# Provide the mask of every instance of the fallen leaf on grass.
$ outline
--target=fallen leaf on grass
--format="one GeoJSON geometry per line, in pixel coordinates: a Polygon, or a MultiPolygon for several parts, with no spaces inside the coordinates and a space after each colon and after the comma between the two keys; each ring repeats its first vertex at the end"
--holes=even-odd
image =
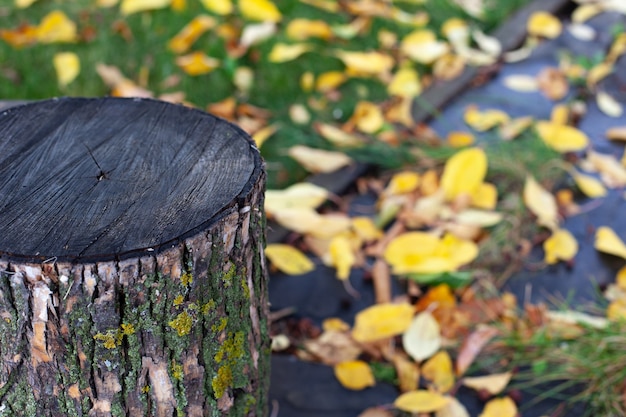
{"type": "Polygon", "coordinates": [[[243,29],[240,38],[239,43],[242,47],[246,48],[253,45],[257,44],[271,37],[276,33],[277,27],[276,23],[267,21],[269,22],[265,22],[250,24],[246,25],[243,29]]]}
{"type": "Polygon", "coordinates": [[[349,71],[357,74],[372,75],[383,75],[389,73],[394,64],[394,60],[391,56],[378,52],[373,51],[367,52],[351,52],[339,50],[335,52],[335,56],[343,61],[349,71]]]}
{"type": "Polygon", "coordinates": [[[204,33],[217,25],[216,19],[207,15],[198,15],[190,22],[176,35],[168,42],[168,46],[174,53],[179,54],[187,52],[193,43],[204,33]]]}
{"type": "Polygon", "coordinates": [[[398,335],[406,331],[412,323],[414,313],[414,309],[412,305],[406,303],[398,304],[386,303],[372,306],[365,309],[356,314],[352,335],[355,340],[359,342],[370,342],[398,335]]]}
{"type": "Polygon", "coordinates": [[[418,72],[413,67],[404,66],[399,69],[394,75],[390,83],[388,84],[387,89],[388,94],[403,97],[416,97],[423,91],[418,72]]]}
{"type": "Polygon", "coordinates": [[[423,311],[415,316],[409,327],[404,333],[402,337],[404,350],[415,360],[419,362],[430,357],[438,351],[441,346],[442,341],[440,327],[437,321],[429,311],[423,311]]]}
{"type": "Polygon", "coordinates": [[[321,92],[328,92],[336,89],[348,79],[347,75],[343,72],[339,71],[328,71],[320,74],[315,82],[315,90],[321,92]]]}
{"type": "Polygon", "coordinates": [[[274,3],[268,0],[238,0],[238,7],[243,17],[249,20],[258,21],[264,21],[277,22],[282,19],[282,15],[274,3]]]}
{"type": "Polygon", "coordinates": [[[75,79],[80,72],[80,61],[78,55],[72,52],[62,52],[54,55],[53,59],[53,63],[57,76],[58,83],[61,87],[65,87],[75,79]]]}
{"type": "Polygon", "coordinates": [[[0,38],[10,45],[15,48],[20,48],[29,45],[31,45],[37,42],[37,34],[38,28],[35,26],[26,25],[22,25],[17,28],[12,30],[4,29],[0,29],[0,38]]]}
{"type": "Polygon", "coordinates": [[[189,54],[177,57],[175,62],[187,75],[196,76],[206,74],[212,71],[220,66],[220,60],[209,56],[202,52],[197,51],[189,54]]]}
{"type": "Polygon", "coordinates": [[[256,144],[257,148],[261,148],[265,141],[270,137],[278,130],[278,126],[275,124],[269,125],[262,128],[255,132],[252,136],[252,138],[256,144]]]}
{"type": "Polygon", "coordinates": [[[423,377],[433,383],[436,392],[445,393],[452,389],[455,383],[455,378],[452,367],[452,361],[447,351],[440,351],[431,357],[423,364],[421,369],[423,377]]]}
{"type": "Polygon", "coordinates": [[[15,0],[15,6],[18,8],[26,8],[31,6],[36,0],[15,0]]]}
{"type": "Polygon", "coordinates": [[[139,12],[148,10],[152,10],[164,8],[171,4],[172,0],[122,0],[120,7],[120,10],[123,15],[128,15],[139,12]]]}
{"type": "Polygon", "coordinates": [[[472,193],[471,198],[471,205],[474,207],[487,210],[494,210],[497,204],[498,196],[497,188],[494,184],[488,183],[481,183],[477,189],[472,193]]]}
{"type": "Polygon", "coordinates": [[[497,38],[487,35],[479,29],[473,29],[472,32],[472,36],[480,49],[485,52],[489,55],[493,57],[497,57],[501,54],[502,50],[502,46],[500,42],[497,38]]]}
{"type": "Polygon", "coordinates": [[[456,368],[456,375],[460,376],[464,374],[483,348],[492,338],[498,334],[498,330],[496,328],[488,326],[480,326],[469,335],[463,342],[457,356],[455,370],[456,368]]]}
{"type": "Polygon", "coordinates": [[[343,387],[352,390],[362,390],[368,387],[375,385],[375,380],[370,367],[366,362],[358,360],[348,361],[337,364],[334,368],[335,375],[343,387]]]}
{"type": "Polygon", "coordinates": [[[409,171],[405,171],[394,174],[390,180],[384,192],[385,195],[397,195],[410,193],[414,191],[418,188],[420,181],[420,176],[417,172],[409,171]]]}
{"type": "Polygon", "coordinates": [[[346,132],[335,126],[328,124],[318,122],[314,124],[315,128],[320,135],[333,144],[339,147],[351,147],[360,146],[364,144],[364,140],[357,136],[346,132]]]}
{"type": "Polygon", "coordinates": [[[384,124],[384,117],[379,107],[373,103],[368,101],[359,101],[356,106],[350,120],[354,123],[359,131],[369,134],[374,134],[382,128],[384,124]]]}
{"type": "Polygon", "coordinates": [[[483,411],[479,417],[515,417],[518,415],[518,411],[517,407],[514,402],[510,397],[499,398],[493,399],[487,402],[483,411]]]}
{"type": "Polygon", "coordinates": [[[574,258],[578,251],[578,243],[574,236],[566,229],[556,229],[553,233],[544,243],[543,246],[545,253],[545,262],[548,264],[556,264],[559,260],[564,261],[569,261],[574,258]]]}
{"type": "Polygon", "coordinates": [[[272,264],[281,271],[289,275],[299,275],[307,273],[314,269],[314,264],[309,258],[300,251],[292,246],[284,244],[269,244],[265,249],[265,254],[272,264]]]}
{"type": "Polygon", "coordinates": [[[309,52],[313,49],[312,45],[302,43],[296,44],[292,44],[276,43],[273,47],[268,56],[269,62],[274,63],[281,63],[291,61],[297,58],[303,54],[309,52]]]}
{"type": "Polygon", "coordinates": [[[452,200],[464,194],[472,195],[480,186],[483,182],[487,171],[487,156],[481,148],[475,147],[460,151],[447,160],[441,178],[441,186],[445,193],[446,199],[452,200]]]}
{"type": "Polygon", "coordinates": [[[530,16],[527,22],[527,30],[529,35],[543,37],[552,39],[560,35],[562,29],[562,25],[559,19],[550,13],[543,11],[537,11],[530,16]]]}
{"type": "Polygon", "coordinates": [[[481,391],[484,390],[488,392],[492,395],[496,395],[502,392],[506,388],[512,377],[512,372],[507,372],[503,373],[494,374],[476,377],[464,377],[462,382],[466,387],[471,388],[477,391],[481,391]]]}
{"type": "Polygon", "coordinates": [[[286,35],[291,39],[299,41],[302,41],[312,37],[328,40],[332,35],[332,31],[329,25],[324,20],[313,20],[298,18],[290,22],[285,30],[286,35]]]}
{"type": "Polygon", "coordinates": [[[435,33],[429,30],[420,29],[411,33],[404,38],[401,43],[401,51],[407,56],[413,60],[422,64],[431,64],[449,51],[449,45],[443,41],[437,40],[435,33]]]}
{"type": "Polygon", "coordinates": [[[302,145],[297,145],[292,147],[288,151],[288,155],[300,163],[303,168],[312,173],[326,173],[333,172],[341,168],[349,165],[353,162],[351,158],[344,153],[341,152],[329,151],[307,147],[302,145]]]}
{"type": "Polygon", "coordinates": [[[218,15],[223,16],[228,15],[232,13],[234,8],[233,7],[232,0],[199,0],[202,4],[207,10],[212,12],[218,15]]]}
{"type": "Polygon", "coordinates": [[[453,131],[448,133],[447,138],[448,145],[456,148],[465,147],[471,145],[475,142],[475,136],[468,132],[457,131],[453,131]]]}
{"type": "Polygon", "coordinates": [[[437,393],[424,390],[416,390],[414,391],[408,392],[401,395],[394,401],[394,406],[400,410],[412,413],[429,413],[438,411],[445,407],[449,401],[450,398],[437,393]]]}
{"type": "Polygon", "coordinates": [[[605,253],[621,257],[626,259],[626,245],[615,232],[614,230],[606,226],[601,226],[596,231],[594,247],[599,251],[605,253]]]}
{"type": "Polygon", "coordinates": [[[538,224],[549,228],[553,230],[557,229],[558,219],[558,210],[555,197],[539,184],[532,176],[527,176],[523,192],[523,199],[526,206],[537,218],[538,224]]]}
{"type": "Polygon", "coordinates": [[[44,17],[37,28],[36,36],[38,41],[42,43],[71,42],[75,42],[77,39],[77,30],[76,25],[72,20],[68,18],[66,14],[61,11],[56,10],[51,12],[44,17]]]}

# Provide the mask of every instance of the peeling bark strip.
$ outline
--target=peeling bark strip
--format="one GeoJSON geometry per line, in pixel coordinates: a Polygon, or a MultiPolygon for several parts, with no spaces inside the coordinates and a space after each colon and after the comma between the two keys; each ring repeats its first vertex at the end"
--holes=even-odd
{"type": "Polygon", "coordinates": [[[107,99],[53,99],[0,112],[0,416],[265,416],[269,376],[268,295],[263,251],[265,220],[262,208],[265,178],[260,157],[247,135],[230,124],[201,112],[153,100],[107,99]]]}

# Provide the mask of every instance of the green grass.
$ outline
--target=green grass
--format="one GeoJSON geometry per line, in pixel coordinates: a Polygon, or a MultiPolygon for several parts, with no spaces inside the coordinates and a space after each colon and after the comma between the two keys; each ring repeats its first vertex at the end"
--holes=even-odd
{"type": "MultiPolygon", "coordinates": [[[[147,74],[145,87],[157,94],[183,90],[188,101],[201,108],[237,94],[233,81],[234,68],[246,66],[255,70],[255,83],[248,95],[237,99],[272,111],[272,122],[278,122],[282,128],[263,146],[262,152],[268,163],[268,184],[270,188],[281,187],[308,175],[285,155],[285,150],[296,143],[326,148],[330,146],[314,132],[310,125],[297,126],[288,117],[288,107],[295,103],[307,104],[309,97],[322,98],[321,94],[302,92],[299,79],[307,71],[317,74],[331,70],[341,70],[345,67],[331,52],[336,49],[359,51],[381,49],[376,35],[381,28],[396,33],[400,39],[414,28],[386,19],[373,17],[369,31],[351,40],[336,39],[331,42],[311,40],[316,49],[291,62],[277,64],[268,62],[267,56],[275,42],[288,42],[283,29],[292,18],[322,19],[330,24],[347,24],[355,18],[344,12],[329,13],[295,0],[276,0],[276,4],[283,14],[283,19],[275,36],[250,50],[240,58],[229,57],[224,40],[212,31],[203,35],[191,48],[222,60],[223,66],[208,74],[191,78],[175,65],[175,54],[167,49],[167,42],[195,16],[202,13],[209,14],[197,0],[187,0],[187,10],[180,12],[164,9],[122,16],[117,6],[109,9],[97,8],[94,0],[39,0],[26,9],[17,9],[11,4],[0,6],[0,29],[10,30],[26,24],[37,25],[43,16],[53,10],[62,10],[77,24],[81,40],[76,43],[34,45],[17,49],[0,40],[0,99],[41,99],[56,96],[102,96],[110,93],[94,69],[99,62],[118,67],[126,77],[138,82],[141,73],[147,74]],[[81,72],[77,79],[65,88],[58,87],[52,61],[54,53],[71,50],[80,56],[81,72]],[[162,86],[163,81],[173,76],[181,77],[180,85],[167,89],[162,86]],[[128,41],[115,27],[127,27],[132,36],[128,41]]],[[[394,5],[408,12],[426,12],[430,17],[429,27],[437,32],[444,21],[452,17],[461,17],[487,31],[495,27],[513,10],[525,4],[529,0],[516,0],[504,2],[493,2],[481,21],[470,17],[452,1],[429,1],[422,5],[398,2],[394,5]]],[[[339,89],[340,99],[329,102],[326,108],[313,113],[313,121],[343,122],[349,118],[357,102],[363,99],[379,102],[387,98],[384,85],[378,80],[353,78],[339,89]]],[[[350,153],[359,160],[396,168],[410,161],[404,148],[394,149],[387,145],[373,142],[372,146],[350,153]]],[[[246,22],[236,13],[231,16],[218,18],[221,23],[230,23],[240,29],[246,22]]],[[[416,64],[421,73],[428,73],[428,68],[416,64]]]]}

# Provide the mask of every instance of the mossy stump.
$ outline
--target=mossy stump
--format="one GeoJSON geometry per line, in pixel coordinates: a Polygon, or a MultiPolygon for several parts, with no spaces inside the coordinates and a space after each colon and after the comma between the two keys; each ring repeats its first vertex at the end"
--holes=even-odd
{"type": "Polygon", "coordinates": [[[268,295],[263,250],[265,220],[262,207],[265,176],[259,152],[245,133],[224,121],[200,111],[152,100],[107,98],[99,99],[67,98],[36,102],[0,112],[0,416],[264,416],[269,379],[268,295]]]}

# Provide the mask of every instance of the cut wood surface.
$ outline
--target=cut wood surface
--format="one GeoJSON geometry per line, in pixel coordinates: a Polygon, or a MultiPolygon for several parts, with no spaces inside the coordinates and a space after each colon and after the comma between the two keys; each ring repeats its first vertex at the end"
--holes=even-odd
{"type": "Polygon", "coordinates": [[[200,111],[152,100],[70,98],[37,102],[4,110],[0,115],[0,359],[0,408],[11,416],[263,416],[266,410],[269,369],[268,306],[266,272],[263,255],[265,218],[262,210],[265,176],[260,155],[250,138],[237,127],[200,111]]]}

